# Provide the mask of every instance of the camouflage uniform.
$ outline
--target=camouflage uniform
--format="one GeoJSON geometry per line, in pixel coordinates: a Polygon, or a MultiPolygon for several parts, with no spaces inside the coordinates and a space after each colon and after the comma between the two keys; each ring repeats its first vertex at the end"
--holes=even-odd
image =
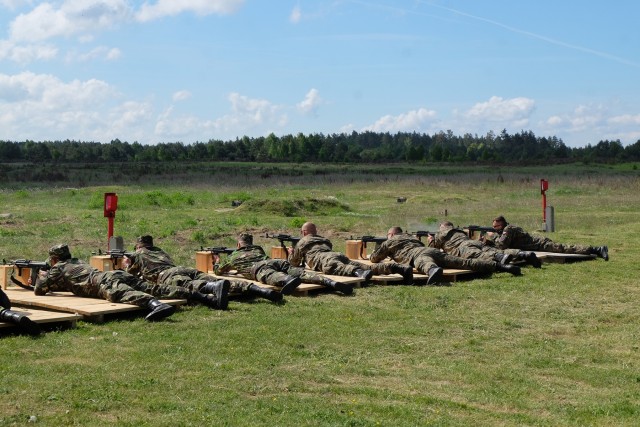
{"type": "Polygon", "coordinates": [[[437,249],[427,247],[420,240],[409,234],[397,234],[382,243],[370,256],[371,262],[378,262],[383,260],[388,257],[399,263],[411,265],[423,274],[429,274],[430,269],[436,267],[463,269],[484,273],[495,272],[498,268],[498,262],[480,259],[465,259],[455,256],[447,254],[437,249]]]}
{"type": "MultiPolygon", "coordinates": [[[[209,275],[194,268],[180,266],[176,266],[171,258],[168,254],[158,247],[153,246],[148,248],[144,247],[138,248],[134,253],[129,256],[131,263],[126,270],[129,273],[140,277],[147,282],[152,284],[156,287],[184,287],[191,291],[200,291],[207,283],[219,280],[219,278],[209,275]]],[[[229,294],[241,294],[246,292],[250,283],[238,280],[228,280],[231,284],[229,294]]]]}
{"type": "Polygon", "coordinates": [[[448,227],[437,232],[428,246],[441,249],[448,254],[462,258],[469,259],[477,258],[492,261],[497,261],[497,258],[507,254],[517,258],[520,252],[518,249],[510,249],[500,250],[494,247],[486,246],[480,241],[472,239],[463,230],[451,227],[448,227]]]}
{"type": "Polygon", "coordinates": [[[296,277],[300,278],[303,283],[323,284],[323,280],[322,276],[306,270],[304,268],[292,266],[288,261],[280,259],[272,259],[266,255],[262,247],[255,245],[249,245],[238,249],[228,256],[226,260],[222,263],[214,266],[214,270],[215,274],[223,274],[233,270],[244,277],[251,280],[255,280],[268,285],[280,286],[288,276],[296,277]]]}
{"type": "Polygon", "coordinates": [[[75,258],[66,260],[57,262],[48,272],[46,276],[37,280],[34,291],[36,295],[44,295],[49,292],[68,291],[80,297],[99,298],[118,303],[128,303],[143,307],[147,307],[150,301],[155,297],[181,298],[185,299],[189,298],[190,293],[187,289],[174,287],[155,287],[124,271],[120,270],[102,272],[86,263],[75,258]]]}
{"type": "Polygon", "coordinates": [[[557,243],[546,237],[538,236],[533,236],[526,232],[520,227],[508,224],[493,241],[493,242],[498,249],[514,248],[529,251],[541,251],[558,253],[577,254],[587,255],[597,253],[596,248],[591,246],[577,245],[568,245],[557,243]]]}
{"type": "Polygon", "coordinates": [[[289,261],[292,265],[299,266],[306,262],[310,269],[331,275],[348,276],[355,276],[356,270],[371,270],[374,275],[384,275],[393,274],[397,269],[402,267],[395,263],[377,263],[370,265],[351,260],[346,255],[332,250],[332,243],[326,238],[316,235],[307,235],[298,241],[289,257],[289,261]]]}

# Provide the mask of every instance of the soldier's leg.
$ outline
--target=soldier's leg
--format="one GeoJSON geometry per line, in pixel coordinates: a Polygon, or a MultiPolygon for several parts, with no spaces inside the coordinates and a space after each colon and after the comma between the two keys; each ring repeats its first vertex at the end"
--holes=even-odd
{"type": "Polygon", "coordinates": [[[358,263],[364,267],[368,267],[372,271],[374,275],[381,275],[398,274],[402,275],[404,284],[411,284],[413,281],[413,269],[411,266],[399,264],[394,262],[385,262],[383,263],[376,263],[369,265],[362,264],[358,263]]]}
{"type": "MultiPolygon", "coordinates": [[[[428,276],[427,285],[435,284],[441,281],[443,272],[443,268],[437,264],[433,256],[429,253],[422,253],[414,258],[413,262],[415,267],[419,272],[428,276]]],[[[442,252],[435,250],[431,252],[443,253],[442,252]]]]}
{"type": "Polygon", "coordinates": [[[10,323],[16,325],[21,330],[31,335],[38,336],[41,332],[40,326],[25,315],[9,309],[0,307],[0,321],[10,323]]]}
{"type": "Polygon", "coordinates": [[[107,272],[103,275],[96,291],[97,296],[112,302],[128,303],[149,309],[150,311],[145,317],[146,320],[151,321],[161,320],[171,315],[175,312],[175,307],[161,302],[148,293],[137,290],[128,284],[140,282],[138,278],[122,271],[117,270],[112,272],[107,272]]]}

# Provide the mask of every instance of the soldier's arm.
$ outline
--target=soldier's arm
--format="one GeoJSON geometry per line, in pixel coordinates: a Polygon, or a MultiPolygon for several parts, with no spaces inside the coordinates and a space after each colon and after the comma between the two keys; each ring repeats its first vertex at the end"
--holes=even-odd
{"type": "Polygon", "coordinates": [[[62,278],[62,272],[58,266],[53,266],[50,270],[46,271],[41,271],[34,285],[34,293],[39,296],[46,295],[48,292],[56,290],[56,282],[62,278]]]}
{"type": "Polygon", "coordinates": [[[302,264],[302,260],[304,259],[304,255],[302,253],[300,249],[300,245],[296,243],[296,245],[290,253],[289,252],[288,259],[289,263],[293,266],[301,266],[302,264]]]}
{"type": "Polygon", "coordinates": [[[234,252],[228,256],[223,262],[220,262],[220,258],[219,255],[214,255],[217,259],[214,265],[214,273],[217,275],[228,273],[230,271],[235,269],[234,262],[237,257],[237,252],[234,252]]]}
{"type": "Polygon", "coordinates": [[[375,263],[379,262],[383,260],[389,256],[389,252],[388,248],[387,241],[386,241],[382,243],[370,254],[369,259],[371,262],[375,263]]]}

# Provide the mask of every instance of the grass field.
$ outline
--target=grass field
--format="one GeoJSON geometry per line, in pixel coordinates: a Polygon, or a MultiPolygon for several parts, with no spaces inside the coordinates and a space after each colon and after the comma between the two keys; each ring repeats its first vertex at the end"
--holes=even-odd
{"type": "Polygon", "coordinates": [[[640,251],[640,174],[630,164],[615,167],[575,166],[521,169],[443,169],[379,167],[348,172],[337,167],[326,173],[311,168],[270,167],[270,173],[240,164],[236,174],[205,173],[126,185],[73,186],[68,183],[7,185],[0,193],[0,258],[44,260],[51,244],[68,242],[74,255],[87,260],[97,249],[106,249],[107,221],[102,212],[103,193],[116,191],[120,200],[114,228],[129,248],[137,235],[148,233],[181,264],[193,267],[195,251],[202,245],[232,245],[238,232],[251,231],[265,248],[278,243],[263,237],[266,232],[298,233],[299,226],[309,219],[343,251],[345,238],[366,234],[383,235],[392,224],[411,230],[431,229],[445,217],[458,225],[487,224],[499,213],[528,230],[539,229],[542,217],[539,178],[549,179],[548,203],[555,207],[556,232],[550,235],[555,241],[609,245],[611,259],[569,264],[546,264],[539,270],[527,268],[520,278],[502,272],[486,278],[435,287],[377,286],[359,289],[352,298],[331,294],[290,298],[278,306],[264,300],[231,302],[229,311],[214,311],[201,307],[184,307],[167,321],[150,324],[140,317],[118,318],[99,324],[80,322],[75,330],[50,331],[38,338],[13,335],[0,336],[0,425],[26,425],[30,419],[44,425],[412,426],[433,425],[636,426],[640,417],[640,297],[637,262],[640,251]],[[231,208],[231,200],[244,200],[240,208],[231,208]]]}

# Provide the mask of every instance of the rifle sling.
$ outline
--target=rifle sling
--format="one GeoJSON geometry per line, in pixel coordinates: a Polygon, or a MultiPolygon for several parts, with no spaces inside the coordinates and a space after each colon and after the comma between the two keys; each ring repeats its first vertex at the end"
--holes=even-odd
{"type": "Polygon", "coordinates": [[[34,286],[26,285],[22,282],[16,278],[15,278],[13,274],[10,276],[10,280],[16,285],[22,288],[30,291],[34,291],[35,290],[34,286]]]}

